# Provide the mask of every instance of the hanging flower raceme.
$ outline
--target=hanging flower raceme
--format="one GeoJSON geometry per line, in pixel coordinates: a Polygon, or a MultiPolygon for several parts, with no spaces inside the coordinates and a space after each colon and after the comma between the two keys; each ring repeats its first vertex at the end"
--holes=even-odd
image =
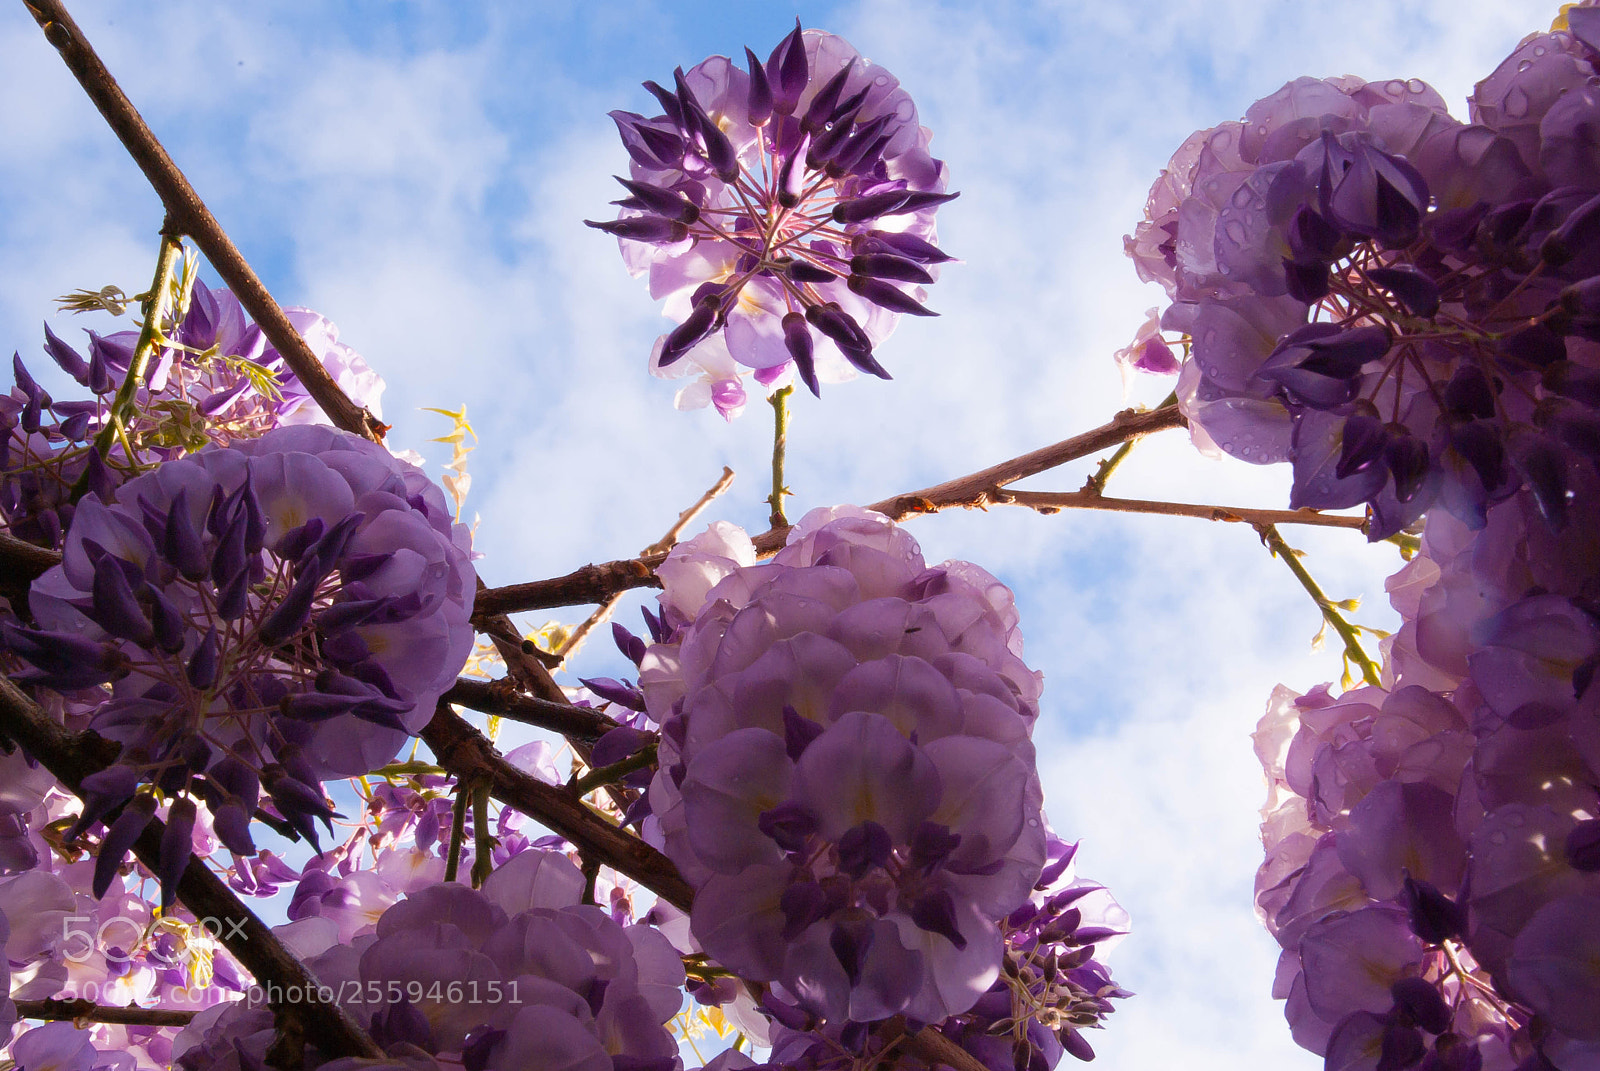
{"type": "Polygon", "coordinates": [[[1551,526],[1566,524],[1569,460],[1594,464],[1600,416],[1600,183],[1586,141],[1600,111],[1593,80],[1600,61],[1600,27],[1578,18],[1572,30],[1531,37],[1476,89],[1470,126],[1449,117],[1439,96],[1421,82],[1299,79],[1252,106],[1244,120],[1197,133],[1182,147],[1151,193],[1146,219],[1127,243],[1142,278],[1160,281],[1175,300],[1162,324],[1193,339],[1177,392],[1193,426],[1223,451],[1254,463],[1293,462],[1293,507],[1373,507],[1372,539],[1382,539],[1413,523],[1435,502],[1480,528],[1487,507],[1526,486],[1534,491],[1551,526]]]}
{"type": "Polygon", "coordinates": [[[922,287],[935,281],[939,264],[952,259],[937,248],[933,216],[938,206],[957,195],[945,192],[945,166],[928,154],[930,132],[918,125],[915,106],[890,73],[864,59],[842,38],[797,27],[764,62],[747,49],[746,71],[719,55],[675,76],[673,88],[645,83],[664,111],[655,117],[612,111],[632,163],[618,220],[588,223],[618,237],[631,272],[649,275],[651,291],[681,325],[658,340],[650,366],[655,375],[684,375],[686,365],[701,369],[702,379],[679,395],[681,409],[712,403],[730,418],[743,405],[745,369],[767,386],[794,372],[816,394],[821,382],[847,379],[859,371],[888,378],[872,350],[888,336],[899,314],[932,315],[922,304],[922,287]]]}
{"type": "Polygon", "coordinates": [[[441,492],[417,469],[363,439],[325,427],[303,425],[172,462],[124,484],[109,501],[90,495],[79,503],[60,564],[34,583],[29,604],[37,627],[4,624],[5,647],[29,666],[19,678],[67,693],[93,713],[88,725],[124,746],[115,764],[85,780],[85,808],[75,833],[122,808],[102,840],[95,889],[102,892],[157,807],[156,791],[172,800],[159,872],[167,901],[187,859],[197,800],[208,807],[217,836],[234,853],[253,854],[249,823],[258,805],[271,808],[309,840],[333,812],[318,786],[322,779],[363,774],[379,766],[427,722],[471,650],[473,582],[465,527],[453,523],[441,492]]]}
{"type": "MultiPolygon", "coordinates": [[[[648,925],[621,925],[599,907],[580,904],[584,875],[559,852],[526,851],[490,875],[481,892],[451,882],[421,888],[383,913],[373,933],[337,945],[329,932],[318,949],[303,936],[297,946],[313,956],[307,965],[355,1020],[397,1059],[395,1063],[330,1062],[313,1048],[306,1050],[306,1067],[408,1066],[421,1069],[465,1067],[480,1071],[679,1071],[682,1066],[674,1039],[664,1026],[680,1008],[685,977],[682,961],[664,936],[648,925]]],[[[257,1067],[274,1035],[272,1011],[255,1003],[240,1003],[197,1017],[177,1040],[177,1066],[193,1071],[257,1067]]]]}
{"type": "Polygon", "coordinates": [[[665,851],[698,888],[690,921],[696,939],[713,958],[747,980],[773,983],[778,998],[836,1026],[897,1015],[937,1023],[972,1006],[998,978],[1004,953],[1003,921],[1027,899],[1047,856],[1041,790],[1029,734],[1038,711],[1039,676],[1024,665],[1011,592],[980,568],[960,561],[929,568],[911,537],[879,514],[845,507],[814,511],[793,528],[788,546],[768,563],[756,565],[749,537],[726,523],[683,545],[664,564],[658,642],[642,655],[640,684],[650,712],[661,724],[660,767],[649,796],[665,851]]]}
{"type": "MultiPolygon", "coordinates": [[[[277,426],[330,422],[256,324],[250,323],[233,294],[193,281],[186,311],[153,351],[133,413],[126,415],[124,431],[103,459],[90,445],[109,417],[113,396],[128,373],[139,332],[89,333],[88,358],[46,327],[45,351],[59,368],[92,393],[91,399],[55,400],[30,374],[19,356],[13,356],[14,388],[0,400],[0,514],[12,535],[40,545],[58,547],[75,509],[74,488],[79,482],[104,497],[149,464],[171,460],[210,445],[254,438],[277,426]]],[[[290,307],[285,314],[341,388],[358,404],[379,415],[384,382],[353,349],[338,341],[338,329],[320,313],[290,307]]]]}

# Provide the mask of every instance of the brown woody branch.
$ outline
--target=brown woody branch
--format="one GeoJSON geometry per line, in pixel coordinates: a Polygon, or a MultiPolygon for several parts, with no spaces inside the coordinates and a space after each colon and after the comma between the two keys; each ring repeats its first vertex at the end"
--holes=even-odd
{"type": "MultiPolygon", "coordinates": [[[[306,1038],[328,1055],[379,1057],[384,1054],[368,1034],[337,1006],[320,999],[321,984],[269,929],[199,858],[191,858],[178,885],[178,898],[198,918],[222,919],[220,941],[260,981],[274,981],[280,993],[293,989],[302,999],[294,1004],[279,1003],[273,1007],[280,1018],[298,1022],[306,1038]]],[[[118,746],[93,734],[74,735],[66,731],[9,680],[0,676],[0,729],[76,794],[83,778],[106,767],[117,756],[118,746]]],[[[151,871],[157,870],[164,825],[153,818],[136,843],[134,853],[151,871]]]]}
{"type": "Polygon", "coordinates": [[[637,881],[680,909],[689,911],[694,891],[667,857],[632,834],[608,823],[567,788],[550,785],[529,776],[507,762],[486,738],[442,702],[422,735],[440,765],[463,782],[486,780],[490,785],[493,797],[525,813],[575,845],[586,859],[602,863],[637,881]]]}
{"type": "Polygon", "coordinates": [[[100,1005],[84,999],[68,1000],[46,999],[42,1000],[19,1000],[15,1004],[19,1018],[38,1020],[65,1020],[83,1023],[89,1022],[110,1024],[161,1027],[184,1027],[194,1018],[195,1012],[177,1009],[158,1009],[129,1006],[100,1005]]]}
{"type": "Polygon", "coordinates": [[[1055,493],[1003,490],[991,497],[991,502],[1029,508],[1045,515],[1068,509],[1081,509],[1192,517],[1217,521],[1257,524],[1279,524],[1286,523],[1366,530],[1367,524],[1365,517],[1322,513],[1310,509],[1280,510],[1181,503],[1158,500],[1144,500],[1107,497],[1092,491],[1055,493]]]}
{"type": "Polygon", "coordinates": [[[595,710],[516,693],[514,682],[503,679],[490,683],[462,678],[442,696],[443,701],[509,720],[550,730],[569,738],[591,744],[617,725],[616,721],[595,710]]]}
{"type": "Polygon", "coordinates": [[[24,0],[25,6],[154,189],[177,229],[190,236],[314,399],[337,427],[379,442],[387,427],[348,397],[310,349],[114,79],[60,0],[24,0]]]}
{"type": "MultiPolygon", "coordinates": [[[[1019,493],[1002,491],[1009,484],[1107,448],[1187,423],[1175,405],[1149,411],[1125,410],[1098,428],[954,480],[876,502],[867,507],[895,520],[955,508],[983,508],[1019,493]]],[[[586,566],[563,577],[480,590],[474,614],[505,613],[603,602],[630,588],[662,586],[652,570],[666,557],[661,553],[586,566]]],[[[789,527],[772,529],[753,538],[757,550],[763,557],[782,549],[789,527]]]]}

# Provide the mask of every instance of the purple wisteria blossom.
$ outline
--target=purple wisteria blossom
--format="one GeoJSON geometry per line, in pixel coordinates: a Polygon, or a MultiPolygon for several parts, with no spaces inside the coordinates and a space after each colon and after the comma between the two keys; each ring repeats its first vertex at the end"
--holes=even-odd
{"type": "Polygon", "coordinates": [[[1524,487],[1533,490],[1548,525],[1566,525],[1570,461],[1595,464],[1600,398],[1600,180],[1590,134],[1600,109],[1594,88],[1600,41],[1578,10],[1574,29],[1533,36],[1476,88],[1467,125],[1449,116],[1439,96],[1420,81],[1296,80],[1251,107],[1245,118],[1191,136],[1151,191],[1146,217],[1126,244],[1142,278],[1160,282],[1173,300],[1161,323],[1193,341],[1176,390],[1198,441],[1253,463],[1293,462],[1293,507],[1340,508],[1366,503],[1374,512],[1370,538],[1383,539],[1414,523],[1435,502],[1479,528],[1488,507],[1524,487]]]}
{"type": "MultiPolygon", "coordinates": [[[[139,332],[89,333],[87,357],[46,328],[45,353],[91,395],[90,399],[65,401],[51,398],[16,355],[13,360],[14,388],[0,400],[0,515],[11,534],[43,546],[58,547],[75,509],[74,489],[81,479],[103,496],[140,471],[210,445],[257,437],[277,426],[330,422],[258,327],[248,321],[237,299],[226,290],[212,290],[196,279],[189,293],[186,311],[153,353],[125,432],[104,460],[90,457],[90,444],[109,418],[112,398],[128,372],[139,332]]],[[[318,312],[290,307],[285,314],[340,386],[357,403],[377,414],[384,383],[359,354],[338,340],[338,329],[318,312]]]]}
{"type": "MultiPolygon", "coordinates": [[[[480,892],[451,882],[423,887],[383,912],[372,931],[346,944],[298,940],[298,949],[348,1013],[395,1057],[392,1065],[434,1070],[462,1066],[480,1071],[680,1071],[677,1043],[663,1026],[679,1010],[685,978],[682,962],[664,936],[648,925],[621,925],[601,909],[580,904],[584,875],[561,854],[536,850],[523,853],[494,871],[480,892]]],[[[257,1066],[274,1035],[271,1011],[243,1002],[204,1013],[182,1032],[176,1046],[177,1066],[192,1071],[244,1071],[257,1066]]],[[[334,1060],[308,1047],[306,1068],[370,1066],[334,1060]]]]}
{"type": "Polygon", "coordinates": [[[653,834],[697,889],[691,920],[694,936],[710,955],[746,980],[771,983],[774,1001],[838,1028],[900,1015],[939,1023],[970,1008],[999,978],[1005,947],[1004,921],[1028,899],[1048,851],[1030,731],[1037,714],[1040,677],[1024,665],[1011,592],[983,570],[963,561],[928,567],[911,537],[879,514],[842,506],[806,515],[772,562],[757,564],[747,535],[725,523],[678,547],[662,567],[661,618],[651,620],[658,641],[641,655],[640,686],[651,716],[661,724],[660,770],[650,788],[653,834]]]}
{"type": "Polygon", "coordinates": [[[334,429],[307,424],[170,462],[121,486],[112,498],[84,497],[63,547],[63,561],[32,585],[32,626],[1,624],[6,648],[28,667],[17,678],[62,692],[98,733],[123,745],[117,763],[85,780],[85,808],[70,835],[109,819],[96,864],[96,892],[107,889],[121,859],[165,797],[170,804],[160,876],[167,903],[189,852],[188,837],[204,804],[218,839],[239,856],[254,854],[250,823],[258,806],[267,807],[313,843],[334,812],[319,788],[322,779],[363,774],[381,765],[431,717],[437,697],[450,686],[471,649],[473,581],[466,528],[453,522],[442,494],[421,472],[373,443],[334,429]]]}
{"type": "Polygon", "coordinates": [[[745,376],[770,389],[797,375],[813,391],[861,372],[889,378],[872,351],[889,335],[899,314],[934,315],[922,305],[923,286],[934,282],[948,256],[937,248],[933,217],[938,206],[957,195],[946,192],[945,166],[927,153],[931,134],[918,124],[915,106],[894,77],[835,36],[797,26],[764,62],[747,48],[745,70],[719,55],[675,76],[672,88],[644,83],[664,111],[652,117],[625,111],[611,112],[632,161],[618,220],[588,223],[617,236],[630,272],[649,275],[651,293],[680,326],[658,339],[649,364],[653,375],[700,375],[678,395],[678,408],[714,407],[730,420],[745,404],[745,376]]]}

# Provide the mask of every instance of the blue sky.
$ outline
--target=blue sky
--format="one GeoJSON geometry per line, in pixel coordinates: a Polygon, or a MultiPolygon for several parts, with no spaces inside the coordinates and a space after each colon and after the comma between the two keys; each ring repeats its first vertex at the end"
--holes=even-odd
{"type": "MultiPolygon", "coordinates": [[[[795,507],[877,499],[966,472],[1103,422],[1123,401],[1111,358],[1162,295],[1138,283],[1120,248],[1160,167],[1188,132],[1230,118],[1296,74],[1425,77],[1454,107],[1523,34],[1547,26],[1556,5],[1518,0],[1168,0],[1136,3],[863,1],[832,4],[488,2],[77,2],[75,14],[134,100],[280,300],[321,310],[390,382],[384,408],[398,446],[417,447],[446,428],[417,406],[467,407],[481,438],[467,512],[481,515],[482,570],[491,585],[539,577],[639,551],[728,464],[741,474],[717,514],[759,529],[769,427],[759,404],[734,424],[672,409],[673,386],[647,378],[644,360],[665,323],[610,241],[578,221],[603,217],[625,159],[605,112],[648,106],[638,82],[749,44],[764,55],[794,20],[835,31],[900,76],[963,196],[940,212],[942,244],[962,258],[929,294],[940,319],[904,323],[879,355],[896,380],[847,383],[798,404],[790,442],[795,507]]],[[[1303,690],[1339,674],[1337,656],[1308,650],[1316,612],[1248,530],[1193,520],[994,511],[915,521],[928,558],[974,559],[1017,589],[1030,662],[1047,673],[1039,752],[1054,826],[1086,841],[1079,858],[1134,914],[1135,932],[1111,961],[1123,983],[1137,992],[1094,1043],[1110,1069],[1319,1066],[1293,1046],[1269,992],[1275,949],[1250,914],[1260,781],[1247,736],[1278,680],[1303,690]]],[[[75,333],[50,299],[75,287],[148,285],[160,208],[19,4],[0,15],[0,339],[39,366],[40,319],[75,333]]],[[[1272,507],[1286,500],[1284,472],[1204,461],[1172,434],[1140,447],[1116,479],[1120,494],[1272,507]]],[[[1399,560],[1346,534],[1289,532],[1332,594],[1367,596],[1363,621],[1386,623],[1382,578],[1399,560]]],[[[1076,489],[1087,465],[1031,481],[1039,489],[1076,489]]],[[[593,649],[583,666],[616,671],[615,657],[593,649]]],[[[1168,385],[1144,383],[1135,395],[1154,402],[1168,385]]]]}

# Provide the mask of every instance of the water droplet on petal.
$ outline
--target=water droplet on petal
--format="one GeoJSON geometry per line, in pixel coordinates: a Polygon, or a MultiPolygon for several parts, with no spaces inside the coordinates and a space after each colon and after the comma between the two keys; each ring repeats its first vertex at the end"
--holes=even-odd
{"type": "Polygon", "coordinates": [[[1533,66],[1532,61],[1524,59],[1524,60],[1519,61],[1517,69],[1519,73],[1527,70],[1533,66]]]}
{"type": "Polygon", "coordinates": [[[1521,87],[1513,86],[1507,93],[1503,102],[1503,110],[1505,117],[1513,119],[1520,119],[1527,115],[1530,107],[1530,101],[1527,94],[1521,87]]]}
{"type": "Polygon", "coordinates": [[[1225,226],[1225,235],[1229,241],[1238,246],[1244,245],[1248,236],[1245,226],[1239,220],[1230,220],[1225,226]]]}

